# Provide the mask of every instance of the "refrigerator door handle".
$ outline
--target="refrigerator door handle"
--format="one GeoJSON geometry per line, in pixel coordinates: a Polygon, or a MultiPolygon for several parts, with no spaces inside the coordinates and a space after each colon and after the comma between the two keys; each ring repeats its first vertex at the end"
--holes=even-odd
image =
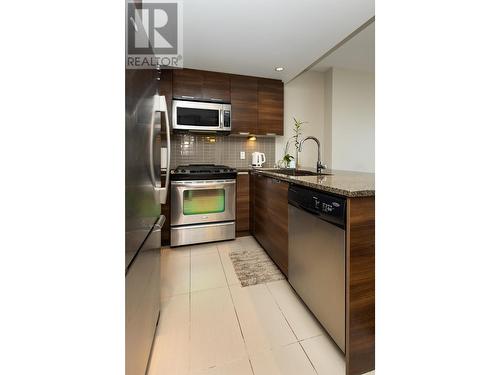
{"type": "Polygon", "coordinates": [[[170,133],[170,129],[168,109],[165,96],[162,96],[165,108],[165,113],[164,111],[165,117],[165,128],[167,143],[167,163],[166,167],[165,190],[165,194],[163,203],[164,205],[167,201],[167,197],[170,181],[170,174],[171,154],[170,133]]]}
{"type": "Polygon", "coordinates": [[[166,220],[166,217],[164,215],[160,215],[160,216],[154,226],[154,230],[157,231],[161,231],[162,228],[166,220]]]}
{"type": "Polygon", "coordinates": [[[158,186],[157,182],[153,156],[154,150],[154,130],[151,138],[150,149],[150,172],[152,176],[154,183],[154,187],[155,193],[159,198],[159,204],[165,204],[167,200],[168,186],[169,180],[170,158],[170,138],[169,125],[167,105],[166,101],[165,96],[155,95],[155,112],[159,112],[164,113],[166,121],[167,147],[167,172],[165,188],[161,186],[161,176],[159,186],[158,186]]]}

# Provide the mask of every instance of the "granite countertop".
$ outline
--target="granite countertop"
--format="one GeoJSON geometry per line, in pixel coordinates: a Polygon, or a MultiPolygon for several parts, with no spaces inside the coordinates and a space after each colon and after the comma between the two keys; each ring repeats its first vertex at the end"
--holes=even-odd
{"type": "MultiPolygon", "coordinates": [[[[326,170],[323,175],[315,176],[292,176],[280,173],[277,168],[257,168],[249,166],[250,167],[240,167],[236,168],[238,172],[251,172],[263,174],[277,179],[331,193],[346,197],[360,197],[375,196],[375,173],[368,173],[339,170],[326,170]]],[[[314,168],[301,168],[299,169],[315,172],[314,168]]],[[[163,170],[162,177],[166,174],[163,170]]]]}
{"type": "MultiPolygon", "coordinates": [[[[375,196],[375,174],[371,173],[337,170],[328,170],[324,172],[325,174],[317,176],[291,176],[280,173],[274,168],[255,168],[248,170],[258,173],[296,184],[328,192],[347,197],[360,197],[375,196]]],[[[313,169],[305,168],[300,169],[314,171],[313,169]]]]}

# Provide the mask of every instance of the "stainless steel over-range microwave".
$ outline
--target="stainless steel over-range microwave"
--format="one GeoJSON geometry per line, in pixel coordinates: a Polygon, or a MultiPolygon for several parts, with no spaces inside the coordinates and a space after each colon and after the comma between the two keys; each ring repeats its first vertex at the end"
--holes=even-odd
{"type": "Polygon", "coordinates": [[[211,102],[201,102],[178,100],[173,100],[172,105],[172,120],[173,124],[172,128],[175,130],[186,130],[200,132],[229,132],[231,129],[231,105],[211,102]]]}

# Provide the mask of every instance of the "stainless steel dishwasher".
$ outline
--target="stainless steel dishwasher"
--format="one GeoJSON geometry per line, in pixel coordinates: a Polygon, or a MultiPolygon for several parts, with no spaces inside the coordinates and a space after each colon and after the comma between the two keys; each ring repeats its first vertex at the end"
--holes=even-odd
{"type": "Polygon", "coordinates": [[[336,196],[297,186],[291,185],[288,192],[289,248],[289,256],[288,277],[291,285],[341,349],[345,353],[345,233],[346,199],[336,196]]]}

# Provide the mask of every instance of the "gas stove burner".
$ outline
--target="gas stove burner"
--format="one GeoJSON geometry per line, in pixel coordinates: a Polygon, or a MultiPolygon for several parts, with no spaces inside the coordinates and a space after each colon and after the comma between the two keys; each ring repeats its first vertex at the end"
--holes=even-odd
{"type": "Polygon", "coordinates": [[[190,164],[188,165],[181,165],[176,168],[172,173],[172,179],[175,180],[203,179],[219,179],[236,178],[237,170],[228,166],[211,164],[190,164]]]}

